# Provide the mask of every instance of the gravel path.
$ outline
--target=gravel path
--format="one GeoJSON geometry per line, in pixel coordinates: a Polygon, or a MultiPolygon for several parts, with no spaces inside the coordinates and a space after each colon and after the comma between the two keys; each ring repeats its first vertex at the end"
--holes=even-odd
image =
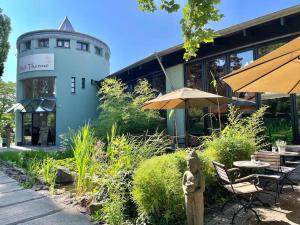
{"type": "Polygon", "coordinates": [[[73,209],[64,207],[64,206],[56,202],[52,199],[40,193],[36,192],[32,190],[24,189],[13,179],[0,172],[0,224],[3,225],[91,225],[89,218],[73,209]]]}

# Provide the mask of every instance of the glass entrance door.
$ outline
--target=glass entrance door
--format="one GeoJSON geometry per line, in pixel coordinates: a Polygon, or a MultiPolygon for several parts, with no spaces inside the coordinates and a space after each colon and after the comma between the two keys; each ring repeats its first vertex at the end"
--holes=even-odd
{"type": "Polygon", "coordinates": [[[23,116],[23,144],[26,145],[38,145],[41,133],[40,131],[42,126],[44,130],[44,133],[46,129],[47,134],[45,138],[47,139],[47,144],[51,144],[54,145],[55,143],[56,127],[56,119],[55,112],[51,113],[24,113],[23,116]]]}
{"type": "Polygon", "coordinates": [[[41,125],[47,126],[47,114],[45,113],[35,113],[33,114],[32,125],[32,145],[38,145],[40,133],[40,128],[43,126],[41,125]]]}

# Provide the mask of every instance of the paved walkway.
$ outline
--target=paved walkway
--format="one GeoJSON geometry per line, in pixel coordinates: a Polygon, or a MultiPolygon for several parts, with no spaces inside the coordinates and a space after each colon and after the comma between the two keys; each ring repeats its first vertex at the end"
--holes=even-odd
{"type": "Polygon", "coordinates": [[[58,146],[19,146],[11,145],[11,147],[9,148],[5,147],[1,147],[0,145],[0,152],[7,151],[26,151],[37,150],[54,151],[59,151],[64,150],[58,146]]]}
{"type": "Polygon", "coordinates": [[[0,172],[0,224],[3,225],[92,225],[88,217],[72,209],[63,207],[62,205],[56,202],[52,199],[37,192],[27,189],[23,189],[16,181],[0,172]]]}

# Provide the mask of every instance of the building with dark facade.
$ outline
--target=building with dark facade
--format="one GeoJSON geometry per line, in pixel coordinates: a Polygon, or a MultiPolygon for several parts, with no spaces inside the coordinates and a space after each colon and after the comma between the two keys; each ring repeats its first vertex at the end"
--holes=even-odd
{"type": "MultiPolygon", "coordinates": [[[[255,101],[257,107],[264,105],[270,106],[265,117],[268,132],[273,135],[273,140],[284,138],[293,143],[300,143],[299,123],[300,107],[300,96],[292,95],[283,95],[268,93],[233,93],[230,87],[223,82],[220,78],[234,70],[238,69],[250,63],[300,35],[300,5],[292,7],[245,22],[219,31],[220,36],[216,37],[213,43],[202,44],[196,57],[186,63],[183,59],[184,49],[180,45],[161,51],[157,53],[161,60],[169,77],[176,88],[187,87],[191,87],[229,97],[234,96],[248,100],[255,101]],[[213,86],[212,82],[214,78],[217,80],[217,91],[213,86]]],[[[147,78],[153,87],[163,93],[170,91],[170,86],[163,73],[154,53],[153,54],[110,75],[118,78],[126,82],[130,91],[136,84],[138,79],[147,78]]],[[[178,127],[178,133],[183,136],[187,134],[202,135],[208,133],[208,126],[203,117],[206,109],[180,109],[176,111],[176,116],[178,127]]],[[[168,119],[168,131],[173,134],[173,122],[168,119]]],[[[269,84],[272,85],[281,85],[279,84],[269,84]]]]}

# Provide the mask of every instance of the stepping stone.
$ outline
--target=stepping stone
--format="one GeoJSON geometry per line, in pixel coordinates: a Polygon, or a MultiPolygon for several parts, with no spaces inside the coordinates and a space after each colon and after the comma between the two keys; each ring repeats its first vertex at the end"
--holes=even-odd
{"type": "Polygon", "coordinates": [[[24,189],[20,186],[19,186],[17,182],[11,182],[13,183],[0,184],[0,194],[6,192],[11,192],[20,190],[24,189]]]}
{"type": "Polygon", "coordinates": [[[70,209],[65,209],[65,210],[46,216],[23,223],[19,223],[18,225],[93,225],[90,221],[89,217],[82,214],[77,214],[79,213],[75,211],[70,209]]]}
{"type": "MultiPolygon", "coordinates": [[[[60,210],[57,206],[54,201],[48,198],[44,198],[42,199],[34,200],[6,207],[0,209],[0,224],[3,225],[11,225],[18,224],[20,223],[29,221],[40,217],[44,217],[45,215],[52,214],[60,210]]],[[[52,223],[47,223],[50,225],[55,225],[52,223]]],[[[27,223],[30,224],[32,223],[27,223]]]]}
{"type": "Polygon", "coordinates": [[[2,210],[2,208],[8,206],[13,205],[18,203],[22,203],[22,202],[31,200],[43,197],[44,196],[40,194],[31,190],[27,190],[23,189],[25,190],[15,191],[17,192],[0,193],[0,213],[2,210]]]}

